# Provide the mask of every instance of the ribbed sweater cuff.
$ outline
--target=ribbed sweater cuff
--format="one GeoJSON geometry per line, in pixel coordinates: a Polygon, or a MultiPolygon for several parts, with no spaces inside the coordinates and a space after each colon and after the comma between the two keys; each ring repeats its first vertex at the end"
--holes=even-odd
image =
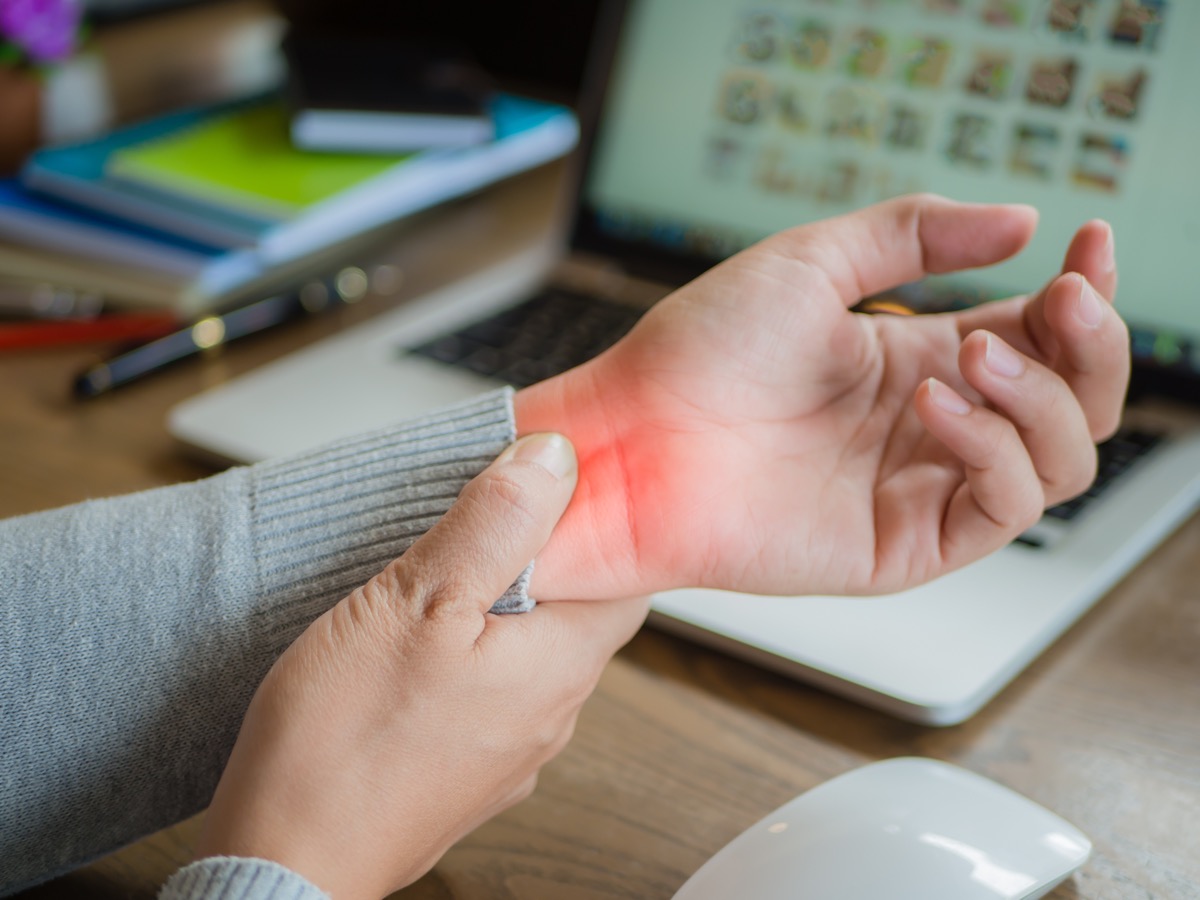
{"type": "MultiPolygon", "coordinates": [[[[395,560],[445,513],[466,484],[516,438],[511,389],[500,390],[424,418],[338,442],[311,453],[253,467],[250,508],[260,595],[272,600],[260,613],[272,617],[268,629],[284,649],[314,617],[395,560]]],[[[517,612],[529,609],[528,569],[493,609],[498,612],[517,612]]]]}
{"type": "Polygon", "coordinates": [[[159,893],[159,900],[262,900],[329,900],[328,895],[292,870],[273,862],[259,859],[228,857],[212,857],[195,862],[176,872],[167,882],[159,893]]]}

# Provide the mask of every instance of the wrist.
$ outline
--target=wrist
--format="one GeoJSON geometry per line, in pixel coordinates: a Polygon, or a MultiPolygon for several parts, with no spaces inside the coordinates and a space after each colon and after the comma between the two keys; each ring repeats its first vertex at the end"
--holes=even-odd
{"type": "Polygon", "coordinates": [[[604,356],[583,366],[520,391],[513,397],[517,437],[534,432],[556,432],[565,435],[575,447],[579,468],[578,484],[571,502],[550,539],[537,558],[529,594],[539,600],[612,598],[645,593],[645,573],[641,570],[636,516],[632,501],[634,490],[628,464],[632,426],[617,411],[630,408],[619,380],[603,374],[608,360],[604,356]]]}

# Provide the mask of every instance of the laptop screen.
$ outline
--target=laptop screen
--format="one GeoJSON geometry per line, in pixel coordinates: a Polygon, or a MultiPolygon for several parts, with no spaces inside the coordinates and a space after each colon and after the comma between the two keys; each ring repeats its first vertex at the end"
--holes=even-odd
{"type": "Polygon", "coordinates": [[[774,231],[911,191],[933,191],[962,200],[1031,202],[1042,214],[1032,246],[1000,267],[932,280],[911,295],[918,306],[951,296],[976,300],[1029,291],[1057,272],[1073,230],[1092,217],[1114,223],[1121,279],[1120,308],[1133,327],[1136,358],[1187,378],[1200,374],[1200,166],[1200,2],[1177,0],[629,0],[616,36],[598,128],[592,137],[577,234],[580,245],[652,260],[706,266],[774,231]]]}

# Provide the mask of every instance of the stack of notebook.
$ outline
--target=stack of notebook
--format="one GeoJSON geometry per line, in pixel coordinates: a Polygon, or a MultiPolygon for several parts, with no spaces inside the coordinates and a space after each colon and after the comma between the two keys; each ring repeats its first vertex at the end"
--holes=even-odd
{"type": "Polygon", "coordinates": [[[578,137],[575,117],[564,107],[500,94],[488,102],[495,135],[484,143],[453,149],[429,149],[393,155],[307,152],[294,147],[289,136],[288,109],[278,97],[179,112],[128,127],[86,143],[43,149],[30,160],[18,179],[0,180],[0,282],[53,285],[102,293],[111,305],[171,310],[183,318],[262,293],[328,264],[369,232],[405,216],[569,152],[578,137]]]}

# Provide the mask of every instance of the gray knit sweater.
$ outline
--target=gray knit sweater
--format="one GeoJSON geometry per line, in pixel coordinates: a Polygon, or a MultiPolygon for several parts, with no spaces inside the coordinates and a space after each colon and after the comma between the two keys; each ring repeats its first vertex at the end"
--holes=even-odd
{"type": "MultiPolygon", "coordinates": [[[[341,442],[300,456],[232,470],[202,481],[0,521],[0,896],[63,873],[202,810],[210,799],[250,699],[271,664],[312,620],[395,558],[443,514],[465,484],[515,438],[510,391],[502,391],[425,418],[341,442]]],[[[317,898],[325,895],[292,871],[260,860],[209,859],[186,867],[169,880],[161,896],[175,900],[203,898],[317,898]]],[[[505,610],[525,609],[529,601],[521,585],[499,601],[505,610]]]]}

